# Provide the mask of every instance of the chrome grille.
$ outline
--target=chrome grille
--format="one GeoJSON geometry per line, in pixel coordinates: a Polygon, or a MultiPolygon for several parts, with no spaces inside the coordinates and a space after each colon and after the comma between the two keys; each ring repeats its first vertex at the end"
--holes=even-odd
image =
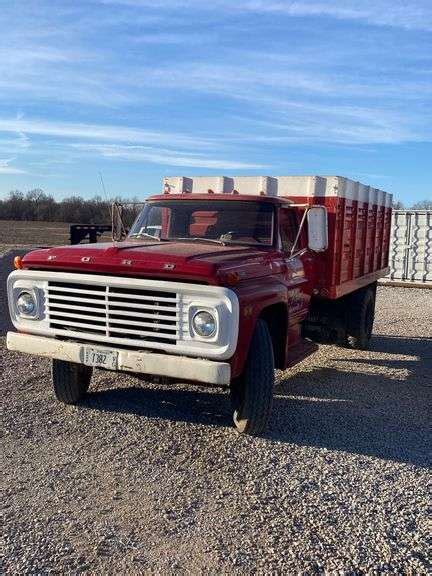
{"type": "Polygon", "coordinates": [[[62,281],[49,281],[47,292],[47,311],[50,327],[59,333],[66,332],[78,333],[82,338],[98,335],[108,339],[123,339],[129,343],[132,339],[136,345],[151,347],[151,343],[175,344],[179,337],[179,295],[175,292],[161,291],[143,288],[132,288],[104,285],[87,284],[62,281]]]}

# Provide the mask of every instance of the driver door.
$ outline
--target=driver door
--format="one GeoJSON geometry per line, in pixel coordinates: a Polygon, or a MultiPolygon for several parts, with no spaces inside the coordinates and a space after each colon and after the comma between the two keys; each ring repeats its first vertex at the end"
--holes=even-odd
{"type": "Polygon", "coordinates": [[[301,323],[305,318],[308,312],[310,296],[307,290],[307,280],[303,261],[304,255],[304,250],[302,234],[299,238],[296,245],[295,244],[300,224],[300,219],[296,211],[292,208],[281,208],[279,214],[279,224],[280,246],[282,253],[283,264],[282,271],[283,280],[287,291],[288,315],[288,333],[287,354],[289,354],[291,348],[301,341],[301,323]]]}

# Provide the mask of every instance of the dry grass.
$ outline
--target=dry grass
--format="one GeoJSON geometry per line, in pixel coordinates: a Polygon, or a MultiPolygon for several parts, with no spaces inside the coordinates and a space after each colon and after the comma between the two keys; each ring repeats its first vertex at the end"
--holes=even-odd
{"type": "Polygon", "coordinates": [[[0,220],[0,244],[5,246],[38,245],[45,246],[69,244],[69,228],[70,224],[62,222],[46,222],[16,221],[0,220]]]}
{"type": "MultiPolygon", "coordinates": [[[[32,249],[38,247],[45,247],[67,245],[70,243],[70,224],[63,222],[50,222],[20,221],[0,220],[0,256],[4,254],[13,248],[24,248],[32,249]]],[[[102,236],[100,240],[109,241],[111,238],[111,233],[107,233],[102,236]]]]}

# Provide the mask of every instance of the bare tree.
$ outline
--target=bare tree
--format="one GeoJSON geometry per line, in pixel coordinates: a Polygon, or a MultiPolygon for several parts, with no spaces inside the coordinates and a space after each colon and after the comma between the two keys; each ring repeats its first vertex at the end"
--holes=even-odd
{"type": "Polygon", "coordinates": [[[413,204],[412,209],[419,210],[432,210],[432,200],[428,200],[426,199],[413,204]]]}
{"type": "Polygon", "coordinates": [[[89,199],[84,199],[79,196],[72,196],[58,201],[40,189],[34,189],[24,193],[17,190],[10,192],[6,199],[0,201],[0,219],[19,220],[54,221],[61,221],[73,223],[94,224],[109,223],[111,219],[111,200],[103,200],[99,195],[89,199]]]}
{"type": "Polygon", "coordinates": [[[398,210],[402,210],[404,209],[404,205],[401,201],[397,200],[393,200],[392,207],[393,209],[398,210]]]}

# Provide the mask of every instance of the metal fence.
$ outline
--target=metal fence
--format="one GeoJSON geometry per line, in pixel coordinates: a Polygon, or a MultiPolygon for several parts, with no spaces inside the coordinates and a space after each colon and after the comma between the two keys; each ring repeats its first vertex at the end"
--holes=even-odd
{"type": "Polygon", "coordinates": [[[423,284],[424,285],[432,284],[432,210],[393,210],[390,252],[390,262],[391,272],[386,279],[394,282],[423,284]]]}

